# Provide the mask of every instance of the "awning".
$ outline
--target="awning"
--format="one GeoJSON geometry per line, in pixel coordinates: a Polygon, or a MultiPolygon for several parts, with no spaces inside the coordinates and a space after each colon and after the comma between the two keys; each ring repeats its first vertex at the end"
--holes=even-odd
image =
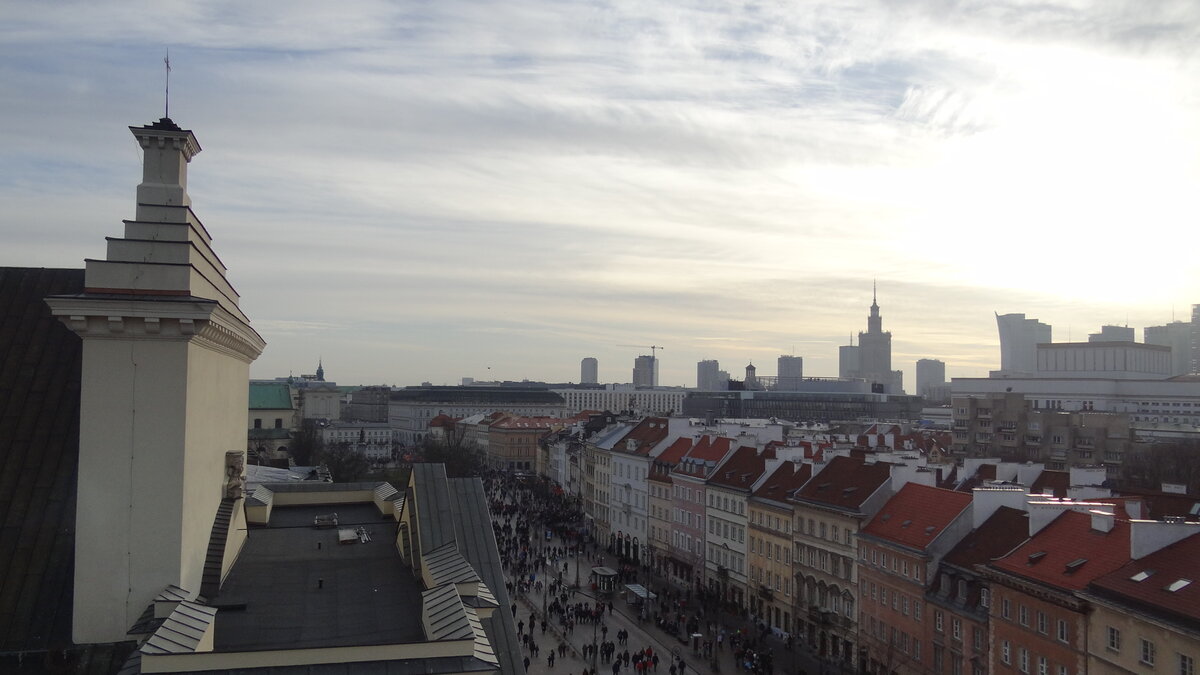
{"type": "Polygon", "coordinates": [[[651,600],[656,598],[658,595],[650,591],[640,584],[627,584],[625,588],[642,600],[651,599],[651,600]]]}

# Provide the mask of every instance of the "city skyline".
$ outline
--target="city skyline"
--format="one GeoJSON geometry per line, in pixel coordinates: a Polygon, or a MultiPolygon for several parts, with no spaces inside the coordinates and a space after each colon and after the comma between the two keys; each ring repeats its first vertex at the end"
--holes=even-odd
{"type": "Polygon", "coordinates": [[[986,12],[921,3],[897,10],[866,3],[709,12],[667,5],[583,6],[564,13],[547,3],[518,3],[493,12],[451,1],[422,7],[359,5],[354,12],[301,4],[281,13],[266,7],[9,6],[0,44],[4,54],[1,157],[5,265],[68,267],[105,254],[99,236],[117,236],[134,209],[127,187],[139,174],[140,158],[124,126],[161,115],[165,48],[172,50],[171,117],[209,148],[194,164],[189,187],[255,327],[269,343],[251,376],[275,378],[325,360],[330,379],[345,383],[456,384],[460,378],[563,381],[577,378],[580,358],[597,357],[601,382],[626,382],[637,351],[622,344],[662,345],[660,383],[691,386],[698,360],[716,359],[735,376],[752,360],[767,376],[781,353],[804,357],[805,376],[837,375],[837,347],[862,328],[876,277],[895,364],[912,384],[918,358],[945,360],[948,377],[985,375],[1000,363],[994,313],[1022,313],[1054,326],[1056,341],[1083,341],[1105,323],[1143,328],[1188,319],[1200,282],[1186,241],[1200,210],[1192,193],[1200,177],[1199,8],[1187,2],[992,7],[986,12]]]}

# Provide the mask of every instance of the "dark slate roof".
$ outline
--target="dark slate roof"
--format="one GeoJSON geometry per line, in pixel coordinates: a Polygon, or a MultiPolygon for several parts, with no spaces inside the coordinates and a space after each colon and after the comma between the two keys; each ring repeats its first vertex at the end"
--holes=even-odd
{"type": "Polygon", "coordinates": [[[133,643],[73,647],[70,638],[72,617],[81,348],[81,340],[52,316],[44,300],[47,295],[75,294],[83,292],[84,270],[0,267],[0,673],[109,673],[117,670],[133,649],[133,643]]]}
{"type": "Polygon", "coordinates": [[[51,315],[44,296],[82,292],[84,270],[58,269],[0,268],[0,501],[0,652],[36,650],[69,646],[73,590],[75,505],[78,453],[81,340],[51,315]]]}
{"type": "Polygon", "coordinates": [[[421,551],[432,551],[444,545],[455,541],[451,518],[452,508],[444,464],[424,463],[415,463],[412,468],[412,474],[417,486],[414,502],[415,512],[421,551]]]}
{"type": "Polygon", "coordinates": [[[1001,505],[984,523],[961,540],[943,559],[946,563],[970,570],[979,564],[986,564],[1007,554],[1028,538],[1028,514],[1021,510],[1001,505]]]}

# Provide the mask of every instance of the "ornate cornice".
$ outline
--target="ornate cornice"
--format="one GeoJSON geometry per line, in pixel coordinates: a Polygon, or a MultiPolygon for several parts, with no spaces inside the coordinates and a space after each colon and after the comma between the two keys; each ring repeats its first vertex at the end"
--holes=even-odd
{"type": "Polygon", "coordinates": [[[200,346],[250,363],[257,358],[265,347],[265,341],[247,324],[213,301],[202,300],[181,302],[152,299],[124,299],[94,298],[81,295],[49,297],[46,301],[54,315],[81,338],[103,340],[144,340],[193,342],[200,346]]]}

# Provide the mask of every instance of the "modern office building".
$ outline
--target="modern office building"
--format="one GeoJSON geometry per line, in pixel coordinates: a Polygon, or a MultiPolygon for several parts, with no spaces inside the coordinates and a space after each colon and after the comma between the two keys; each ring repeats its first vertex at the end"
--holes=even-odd
{"type": "Polygon", "coordinates": [[[581,369],[580,384],[598,384],[598,362],[596,358],[592,357],[587,357],[581,360],[581,369]]]}
{"type": "Polygon", "coordinates": [[[658,362],[656,356],[650,355],[641,355],[636,358],[633,370],[632,378],[632,382],[635,387],[653,387],[658,386],[658,362]]]}
{"type": "Polygon", "coordinates": [[[936,399],[934,388],[943,388],[946,383],[945,374],[946,370],[944,361],[933,359],[921,359],[916,362],[916,394],[929,399],[936,399]]]}
{"type": "Polygon", "coordinates": [[[717,360],[702,360],[697,363],[697,390],[702,391],[722,391],[727,389],[728,381],[728,377],[722,382],[720,374],[719,364],[717,360]]]}
{"type": "Polygon", "coordinates": [[[681,410],[683,398],[687,392],[681,388],[635,388],[627,384],[606,385],[602,388],[576,388],[553,389],[552,392],[562,397],[565,404],[565,414],[569,416],[586,411],[607,412],[635,411],[641,414],[670,415],[681,410]]]}
{"type": "Polygon", "coordinates": [[[1089,334],[1088,341],[1093,343],[1102,342],[1135,342],[1135,333],[1134,328],[1127,326],[1103,325],[1098,333],[1089,334]]]}
{"type": "Polygon", "coordinates": [[[803,357],[791,355],[779,355],[777,363],[776,391],[796,391],[800,389],[803,378],[803,357]]]}
{"type": "Polygon", "coordinates": [[[1149,345],[1168,346],[1171,350],[1171,359],[1170,374],[1174,376],[1187,374],[1191,372],[1191,342],[1192,324],[1188,322],[1175,321],[1161,326],[1149,326],[1144,329],[1144,342],[1149,345]]]}
{"type": "Polygon", "coordinates": [[[1001,362],[998,374],[1024,374],[1033,373],[1036,369],[1037,345],[1052,342],[1052,327],[1035,319],[1029,319],[1022,313],[1013,313],[1002,315],[996,314],[1001,352],[1001,362]]]}

